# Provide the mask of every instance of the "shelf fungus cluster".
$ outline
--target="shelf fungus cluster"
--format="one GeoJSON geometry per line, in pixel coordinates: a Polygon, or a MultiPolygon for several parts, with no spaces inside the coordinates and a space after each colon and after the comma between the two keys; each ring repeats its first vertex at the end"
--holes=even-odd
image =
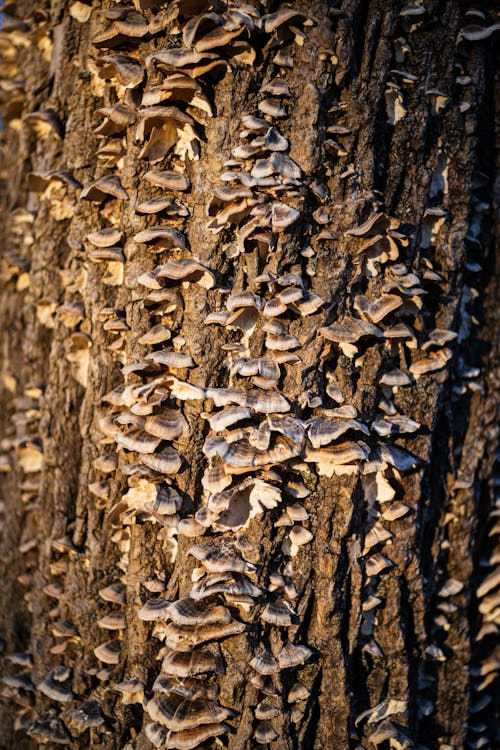
{"type": "MultiPolygon", "coordinates": [[[[318,87],[304,82],[296,67],[315,21],[292,3],[231,3],[220,0],[133,0],[132,5],[70,2],[69,19],[90,42],[78,84],[95,107],[91,166],[66,145],[79,116],[66,120],[57,101],[42,107],[38,90],[27,113],[19,51],[35,45],[51,82],[63,44],[42,10],[21,21],[12,2],[0,32],[0,103],[4,125],[33,144],[30,171],[25,175],[26,205],[10,215],[13,251],[1,256],[0,274],[7,287],[23,295],[36,335],[51,358],[51,387],[2,374],[12,413],[12,436],[1,443],[0,474],[20,473],[25,524],[18,551],[29,560],[19,581],[31,614],[30,574],[40,553],[48,561],[40,591],[49,603],[50,664],[41,663],[31,652],[8,653],[1,697],[16,703],[18,728],[40,743],[105,747],[118,714],[128,722],[124,748],[292,747],[315,721],[322,667],[328,648],[347,664],[354,652],[365,670],[370,706],[351,718],[352,747],[412,747],[409,712],[384,653],[384,627],[396,608],[387,606],[390,571],[407,597],[407,544],[422,513],[410,488],[422,485],[432,423],[421,403],[443,383],[475,321],[466,306],[479,295],[471,281],[457,314],[445,300],[455,292],[435,251],[449,219],[449,154],[439,137],[422,216],[407,222],[374,191],[366,191],[351,156],[358,134],[348,101],[332,102],[334,54],[319,53],[318,87]],[[50,398],[74,417],[76,401],[82,402],[80,477],[70,476],[71,519],[56,506],[53,537],[40,539],[28,518],[40,500],[44,461],[63,476],[64,460],[53,448],[50,398]],[[342,616],[348,637],[334,647],[322,639],[323,620],[331,635],[338,604],[329,612],[315,600],[313,581],[323,576],[330,593],[358,601],[358,610],[342,616]],[[45,269],[50,242],[68,250],[54,276],[45,269]],[[238,103],[241,84],[247,108],[227,116],[228,90],[238,103]],[[93,610],[71,600],[79,585],[95,598],[93,610]],[[60,234],[50,241],[34,228],[45,217],[60,234]],[[65,405],[58,387],[68,373],[72,377],[65,405]],[[385,685],[376,701],[370,671],[385,685]],[[334,517],[346,539],[332,541],[334,517]],[[330,572],[313,569],[323,552],[330,572]],[[346,208],[331,197],[341,184],[346,208]],[[341,270],[325,257],[346,256],[341,270]],[[304,111],[300,129],[292,125],[297,110],[304,111]],[[314,158],[304,158],[301,138],[314,158]]],[[[434,714],[435,666],[449,655],[443,637],[464,597],[465,583],[458,574],[438,581],[434,622],[417,634],[419,717],[434,714]]],[[[405,33],[394,42],[393,63],[380,99],[392,129],[404,126],[417,76],[405,69],[413,54],[408,38],[428,14],[424,6],[410,2],[397,17],[405,33]]],[[[485,573],[475,590],[481,622],[477,643],[498,634],[498,549],[481,561],[485,573]]],[[[487,709],[499,663],[496,653],[477,649],[472,714],[487,709]]],[[[453,395],[478,392],[478,372],[461,361],[453,395]]],[[[464,26],[457,46],[491,36],[499,24],[464,26]]],[[[432,88],[424,92],[435,118],[449,107],[449,95],[432,88]]],[[[488,537],[497,540],[497,506],[489,517],[488,537]]],[[[479,225],[484,203],[473,195],[474,226],[479,225]]],[[[469,85],[458,56],[459,86],[469,85]]],[[[453,492],[472,487],[457,478],[453,492]]],[[[466,272],[482,270],[472,259],[466,272]]]]}

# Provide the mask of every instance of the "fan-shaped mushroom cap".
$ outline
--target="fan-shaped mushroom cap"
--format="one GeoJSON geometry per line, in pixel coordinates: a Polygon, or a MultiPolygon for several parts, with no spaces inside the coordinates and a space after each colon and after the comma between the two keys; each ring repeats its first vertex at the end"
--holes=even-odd
{"type": "Polygon", "coordinates": [[[270,393],[256,390],[238,389],[208,388],[206,391],[206,396],[213,399],[216,406],[223,406],[233,403],[244,407],[248,407],[257,412],[266,414],[287,412],[291,409],[290,405],[282,395],[274,392],[270,393]]]}
{"type": "Polygon", "coordinates": [[[116,434],[115,438],[117,443],[127,450],[131,451],[140,452],[143,454],[152,454],[160,444],[161,439],[149,434],[140,428],[123,434],[116,434]]]}
{"type": "Polygon", "coordinates": [[[279,735],[269,721],[259,721],[254,729],[253,736],[256,742],[260,745],[267,745],[277,739],[279,735]]]}
{"type": "Polygon", "coordinates": [[[114,227],[110,227],[94,232],[92,232],[87,235],[87,239],[94,245],[100,248],[107,248],[116,245],[121,241],[123,234],[120,230],[114,227]]]}
{"type": "Polygon", "coordinates": [[[126,589],[124,584],[120,582],[116,582],[105,587],[99,590],[99,594],[103,600],[119,604],[125,604],[126,600],[126,589]]]}
{"type": "Polygon", "coordinates": [[[112,136],[123,132],[126,128],[135,123],[136,119],[136,112],[121,102],[118,102],[113,105],[97,109],[95,113],[104,116],[103,122],[95,128],[93,132],[97,135],[102,136],[112,136]]]}
{"type": "Polygon", "coordinates": [[[169,216],[174,216],[185,217],[189,215],[189,211],[184,204],[178,202],[174,199],[170,197],[160,197],[145,201],[144,201],[136,205],[136,212],[140,214],[150,214],[165,213],[169,216]]]}
{"type": "Polygon", "coordinates": [[[370,336],[381,337],[383,334],[381,330],[373,324],[356,318],[345,317],[341,322],[336,322],[327,327],[320,328],[318,332],[328,340],[339,343],[354,343],[364,336],[370,336]]]}
{"type": "Polygon", "coordinates": [[[138,87],[143,81],[145,74],[144,70],[140,63],[136,58],[123,54],[109,54],[95,59],[91,61],[90,66],[95,69],[100,77],[106,79],[116,79],[121,86],[128,89],[132,89],[138,87]]]}
{"type": "Polygon", "coordinates": [[[170,731],[158,723],[146,724],[145,733],[147,737],[155,747],[169,748],[169,750],[193,750],[200,747],[205,741],[221,735],[227,733],[228,729],[224,723],[214,723],[201,725],[193,728],[179,731],[170,731]]]}
{"type": "Polygon", "coordinates": [[[263,647],[262,646],[248,664],[261,675],[269,675],[274,674],[280,671],[280,668],[278,662],[269,650],[263,647]]]}
{"type": "Polygon", "coordinates": [[[221,675],[225,673],[223,662],[221,657],[205,650],[198,649],[188,653],[184,653],[167,650],[167,652],[163,657],[162,665],[161,669],[165,674],[180,677],[186,677],[199,674],[213,672],[221,675]]]}
{"type": "Polygon", "coordinates": [[[62,720],[53,716],[49,715],[38,718],[27,727],[26,732],[28,735],[39,739],[43,742],[52,742],[56,744],[71,744],[72,738],[68,730],[62,720]]]}
{"type": "Polygon", "coordinates": [[[152,345],[162,343],[171,339],[171,332],[169,328],[165,325],[161,324],[157,324],[150,329],[142,336],[138,339],[138,343],[149,345],[152,345]]]}
{"type": "Polygon", "coordinates": [[[104,629],[112,630],[116,630],[125,629],[127,626],[126,619],[124,614],[120,612],[115,612],[104,616],[97,621],[98,626],[104,629]]]}
{"type": "Polygon", "coordinates": [[[283,601],[278,601],[274,602],[268,602],[265,606],[260,616],[260,619],[265,622],[282,627],[289,627],[292,623],[292,613],[290,607],[283,601]]]}
{"type": "Polygon", "coordinates": [[[224,544],[219,545],[214,542],[206,542],[192,546],[188,549],[188,553],[203,563],[203,566],[210,572],[218,573],[223,572],[241,572],[252,573],[256,571],[255,565],[246,561],[234,550],[224,544]]]}
{"type": "Polygon", "coordinates": [[[309,419],[308,430],[308,436],[314,448],[318,448],[324,445],[327,445],[336,440],[350,430],[360,431],[368,435],[370,430],[360,421],[353,419],[348,419],[339,421],[335,421],[319,418],[309,419]]]}
{"type": "Polygon", "coordinates": [[[330,462],[341,465],[351,463],[360,460],[364,460],[368,458],[368,448],[358,443],[351,441],[346,441],[337,445],[316,449],[306,447],[305,462],[330,462]]]}
{"type": "Polygon", "coordinates": [[[195,678],[189,677],[182,679],[175,677],[159,674],[152,687],[152,692],[167,693],[176,693],[190,700],[198,698],[212,700],[216,700],[219,694],[220,689],[217,683],[210,683],[206,681],[195,678]]]}
{"type": "Polygon", "coordinates": [[[106,664],[114,665],[119,663],[121,648],[120,641],[114,640],[113,641],[109,641],[102,644],[93,649],[95,656],[101,661],[106,664]]]}
{"type": "Polygon", "coordinates": [[[67,702],[72,700],[74,696],[71,686],[71,677],[72,673],[71,669],[65,666],[59,666],[50,671],[42,682],[37,685],[37,689],[50,698],[57,701],[63,702],[67,702]]]}
{"type": "Polygon", "coordinates": [[[170,249],[177,248],[183,251],[186,247],[186,239],[183,233],[171,226],[156,226],[137,233],[134,237],[134,242],[148,244],[153,243],[163,249],[170,249]]]}
{"type": "Polygon", "coordinates": [[[194,626],[216,624],[227,624],[231,622],[231,613],[227,608],[219,605],[215,606],[208,606],[195,601],[188,596],[171,604],[168,615],[176,624],[188,626],[194,626]]]}
{"type": "Polygon", "coordinates": [[[240,595],[249,596],[254,598],[259,597],[262,593],[261,589],[256,586],[247,578],[241,575],[224,573],[222,574],[209,574],[194,584],[189,595],[197,601],[217,593],[228,595],[236,596],[240,595]]]}
{"type": "Polygon", "coordinates": [[[195,259],[188,258],[184,259],[171,260],[157,269],[157,278],[165,278],[174,281],[182,282],[197,283],[208,289],[213,287],[215,283],[215,278],[211,271],[205,266],[195,259]]]}
{"type": "Polygon", "coordinates": [[[181,68],[194,78],[202,75],[218,67],[224,69],[228,69],[228,63],[220,58],[217,53],[199,52],[191,49],[181,48],[172,48],[170,49],[157,50],[146,58],[146,65],[148,68],[154,65],[165,68],[170,72],[176,68],[181,68]]]}
{"type": "Polygon", "coordinates": [[[157,364],[165,365],[171,368],[178,369],[193,367],[195,364],[191,356],[172,350],[162,349],[164,350],[158,350],[151,353],[144,358],[148,361],[151,361],[157,364]]]}
{"type": "Polygon", "coordinates": [[[141,453],[138,457],[141,463],[162,474],[176,474],[180,469],[182,465],[182,460],[178,452],[174,449],[170,447],[165,447],[161,452],[155,453],[141,453]]]}
{"type": "Polygon", "coordinates": [[[105,718],[101,710],[101,706],[99,701],[95,699],[91,699],[84,702],[77,708],[71,711],[69,715],[72,724],[81,730],[91,727],[95,727],[102,726],[105,722],[105,718]]]}
{"type": "Polygon", "coordinates": [[[409,369],[412,375],[417,379],[421,377],[422,375],[442,369],[452,357],[452,351],[448,348],[444,348],[434,352],[430,352],[429,356],[414,362],[411,364],[409,369]]]}
{"type": "Polygon", "coordinates": [[[185,191],[189,189],[190,185],[189,177],[183,173],[172,171],[157,171],[153,170],[147,172],[144,176],[144,178],[153,184],[167,189],[179,191],[185,191]]]}
{"type": "Polygon", "coordinates": [[[295,525],[289,532],[289,537],[292,544],[296,547],[298,547],[308,543],[313,539],[313,534],[309,530],[304,527],[299,525],[295,525]]]}
{"type": "Polygon", "coordinates": [[[143,17],[143,16],[130,10],[116,9],[112,9],[103,11],[104,17],[113,22],[107,30],[101,32],[92,39],[92,44],[98,48],[113,48],[136,43],[149,34],[149,25],[143,17]]]}
{"type": "Polygon", "coordinates": [[[281,669],[291,668],[303,664],[312,656],[313,652],[311,649],[303,645],[295,645],[291,643],[287,643],[281,650],[278,656],[278,662],[281,669]]]}
{"type": "Polygon", "coordinates": [[[142,705],[144,698],[144,683],[137,678],[132,678],[118,683],[114,685],[113,689],[122,694],[122,701],[124,705],[130,705],[128,704],[138,703],[142,705]]]}
{"type": "Polygon", "coordinates": [[[166,626],[161,631],[164,636],[166,646],[180,652],[191,652],[194,647],[212,641],[220,641],[230,636],[244,632],[247,627],[245,623],[232,619],[228,623],[217,623],[205,625],[198,624],[194,629],[192,625],[182,625],[175,623],[170,623],[166,626]]]}
{"type": "Polygon", "coordinates": [[[142,607],[137,610],[137,615],[141,620],[145,621],[166,620],[170,616],[169,612],[171,606],[171,602],[161,597],[157,597],[148,600],[142,607]]]}
{"type": "Polygon", "coordinates": [[[99,203],[112,198],[123,200],[129,200],[128,194],[122,186],[118,178],[112,176],[108,176],[99,179],[86,188],[81,193],[80,198],[99,203]]]}

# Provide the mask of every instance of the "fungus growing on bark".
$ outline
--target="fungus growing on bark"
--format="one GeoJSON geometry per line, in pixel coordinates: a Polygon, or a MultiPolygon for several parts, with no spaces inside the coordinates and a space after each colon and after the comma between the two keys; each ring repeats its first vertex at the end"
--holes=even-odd
{"type": "Polygon", "coordinates": [[[100,178],[82,191],[80,197],[82,199],[100,203],[110,199],[129,200],[128,194],[122,186],[118,178],[113,176],[108,176],[100,178]]]}
{"type": "Polygon", "coordinates": [[[71,724],[81,731],[89,728],[98,727],[104,725],[106,720],[102,712],[100,702],[95,699],[90,699],[81,704],[78,708],[72,710],[69,714],[71,724]]]}
{"type": "Polygon", "coordinates": [[[50,671],[42,682],[37,685],[37,689],[53,700],[61,702],[67,702],[72,700],[74,696],[71,685],[71,681],[72,673],[71,669],[65,666],[59,666],[50,671]]]}

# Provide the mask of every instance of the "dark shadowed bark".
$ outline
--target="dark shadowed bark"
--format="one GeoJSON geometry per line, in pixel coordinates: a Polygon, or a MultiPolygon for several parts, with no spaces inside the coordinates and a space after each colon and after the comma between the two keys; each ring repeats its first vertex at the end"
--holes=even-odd
{"type": "Polygon", "coordinates": [[[8,1],[0,37],[3,128],[1,135],[0,457],[2,532],[0,748],[56,747],[146,750],[152,747],[296,750],[475,749],[495,747],[499,624],[498,523],[498,297],[494,276],[496,107],[493,44],[498,26],[489,2],[362,0],[226,3],[221,0],[131,0],[131,5],[109,1],[8,1]]]}

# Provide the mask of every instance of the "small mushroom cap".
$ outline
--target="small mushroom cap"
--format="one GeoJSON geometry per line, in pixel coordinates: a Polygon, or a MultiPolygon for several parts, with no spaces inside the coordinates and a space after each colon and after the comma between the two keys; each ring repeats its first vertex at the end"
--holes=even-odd
{"type": "Polygon", "coordinates": [[[114,641],[109,641],[102,644],[93,649],[95,656],[103,663],[112,665],[119,663],[121,650],[121,645],[119,641],[113,640],[114,641]]]}
{"type": "Polygon", "coordinates": [[[73,725],[82,730],[91,727],[95,727],[102,726],[105,722],[105,718],[101,710],[100,702],[95,699],[91,699],[81,704],[80,706],[69,713],[70,718],[73,725]]]}
{"type": "Polygon", "coordinates": [[[167,446],[161,452],[153,453],[141,453],[138,457],[139,461],[146,466],[161,474],[177,474],[182,465],[182,458],[176,450],[167,446]]]}
{"type": "Polygon", "coordinates": [[[195,678],[187,677],[182,679],[162,674],[159,674],[152,687],[152,692],[167,693],[176,693],[190,700],[198,698],[212,700],[216,700],[220,691],[218,683],[212,683],[195,678]]]}
{"type": "Polygon", "coordinates": [[[364,336],[368,336],[381,337],[383,334],[380,328],[367,321],[346,316],[341,322],[336,322],[327,327],[320,328],[319,333],[328,340],[338,343],[354,343],[364,336]]]}
{"type": "Polygon", "coordinates": [[[210,652],[201,649],[197,649],[189,653],[184,653],[168,650],[163,658],[162,665],[162,672],[168,675],[180,677],[188,677],[194,675],[212,672],[221,675],[225,673],[223,662],[221,657],[210,652]]]}
{"type": "Polygon", "coordinates": [[[170,216],[176,216],[185,217],[189,215],[189,211],[184,204],[178,202],[174,199],[170,197],[160,197],[145,201],[144,201],[136,205],[136,212],[143,214],[153,214],[165,212],[170,216]]]}
{"type": "Polygon", "coordinates": [[[86,188],[81,193],[80,198],[100,203],[111,198],[123,200],[129,200],[128,194],[123,187],[117,177],[108,176],[99,179],[86,188]]]}
{"type": "Polygon", "coordinates": [[[120,612],[115,613],[111,613],[100,618],[97,622],[100,628],[111,630],[116,630],[125,629],[127,625],[125,615],[120,612]]]}
{"type": "Polygon", "coordinates": [[[190,183],[188,176],[183,173],[172,171],[160,171],[150,170],[144,176],[144,178],[153,184],[168,189],[179,191],[185,191],[189,189],[190,183]]]}
{"type": "Polygon", "coordinates": [[[256,586],[245,576],[236,574],[223,573],[221,574],[209,574],[194,584],[189,595],[197,601],[217,593],[233,596],[237,596],[241,595],[255,598],[259,597],[262,593],[261,589],[256,586]]]}
{"type": "Polygon", "coordinates": [[[247,627],[245,623],[232,619],[227,623],[219,623],[204,625],[198,625],[194,628],[190,625],[180,625],[176,623],[170,623],[161,630],[164,635],[166,646],[180,652],[191,652],[194,647],[212,641],[221,641],[227,637],[241,633],[245,631],[247,627]]]}
{"type": "Polygon", "coordinates": [[[72,743],[72,738],[67,728],[61,719],[48,715],[50,716],[41,717],[37,719],[27,727],[26,732],[28,735],[39,739],[43,742],[51,742],[57,744],[68,744],[72,743]]]}
{"type": "Polygon", "coordinates": [[[295,645],[288,642],[281,650],[278,656],[278,662],[281,669],[283,669],[295,667],[305,663],[313,655],[313,651],[309,648],[303,645],[295,645]]]}
{"type": "Polygon", "coordinates": [[[124,584],[120,582],[117,582],[110,585],[99,590],[99,595],[103,600],[119,604],[125,604],[126,600],[126,589],[124,584]]]}
{"type": "Polygon", "coordinates": [[[65,666],[59,666],[50,671],[45,678],[37,687],[43,694],[54,700],[62,702],[67,702],[72,700],[74,696],[71,687],[71,669],[65,666]]]}
{"type": "Polygon", "coordinates": [[[225,624],[230,623],[232,618],[229,610],[225,607],[219,605],[206,607],[208,606],[195,601],[189,597],[185,597],[171,604],[168,615],[176,624],[190,626],[207,625],[220,623],[225,624]]]}
{"type": "Polygon", "coordinates": [[[254,729],[253,736],[256,742],[260,745],[266,745],[275,740],[280,736],[269,721],[259,721],[254,729]]]}
{"type": "Polygon", "coordinates": [[[157,723],[146,724],[145,734],[155,747],[169,748],[171,750],[194,750],[202,745],[205,741],[229,732],[226,724],[222,723],[214,723],[201,725],[193,728],[179,731],[173,731],[169,730],[157,723]]]}
{"type": "Polygon", "coordinates": [[[148,600],[141,608],[137,610],[137,616],[144,621],[148,621],[165,620],[170,617],[169,611],[171,604],[171,602],[161,597],[157,597],[148,600]]]}
{"type": "Polygon", "coordinates": [[[186,242],[185,235],[178,230],[170,226],[157,226],[144,230],[138,233],[134,236],[134,241],[138,243],[143,243],[147,244],[154,243],[158,246],[164,249],[168,249],[177,248],[183,250],[186,248],[186,242]]]}
{"type": "Polygon", "coordinates": [[[299,525],[295,525],[289,532],[289,536],[290,540],[294,546],[298,547],[308,543],[313,539],[313,534],[309,530],[304,527],[299,525]]]}
{"type": "Polygon", "coordinates": [[[208,289],[213,287],[215,283],[215,278],[210,270],[198,261],[194,259],[189,258],[185,259],[171,260],[157,269],[157,277],[169,279],[173,281],[185,281],[191,283],[197,283],[208,289]]]}
{"type": "Polygon", "coordinates": [[[280,668],[278,662],[269,650],[262,647],[257,652],[253,658],[249,662],[250,666],[254,669],[261,675],[269,675],[274,674],[280,671],[280,668]]]}
{"type": "Polygon", "coordinates": [[[283,601],[278,601],[274,602],[268,602],[265,606],[260,616],[261,620],[268,623],[282,627],[289,627],[292,623],[292,613],[290,607],[283,601]]]}
{"type": "Polygon", "coordinates": [[[129,451],[141,452],[143,454],[152,454],[154,452],[161,442],[161,438],[153,436],[141,429],[134,429],[126,433],[118,433],[115,437],[117,444],[129,451]]]}
{"type": "Polygon", "coordinates": [[[311,23],[307,15],[300,11],[287,7],[283,7],[271,14],[264,15],[262,18],[264,29],[266,33],[270,34],[282,26],[289,26],[292,24],[296,26],[307,22],[311,23]]]}
{"type": "Polygon", "coordinates": [[[188,549],[188,553],[201,561],[206,569],[210,572],[224,572],[228,571],[254,573],[256,569],[255,565],[247,562],[234,550],[222,544],[218,545],[214,542],[207,542],[192,546],[188,549]]]}

